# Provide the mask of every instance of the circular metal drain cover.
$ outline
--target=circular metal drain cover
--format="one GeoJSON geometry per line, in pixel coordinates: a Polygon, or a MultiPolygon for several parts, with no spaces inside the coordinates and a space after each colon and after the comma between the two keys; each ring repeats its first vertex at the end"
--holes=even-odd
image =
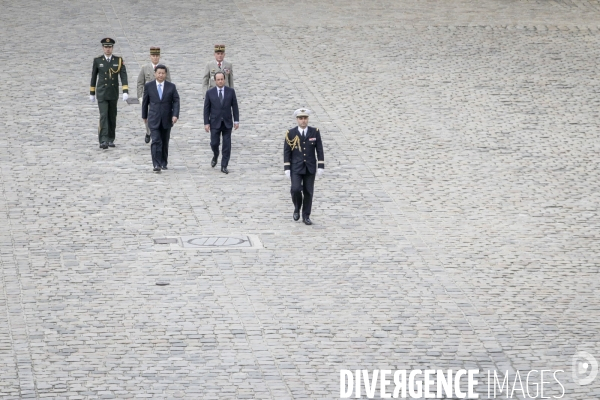
{"type": "Polygon", "coordinates": [[[186,243],[195,246],[238,246],[246,244],[250,246],[249,241],[246,237],[246,239],[235,237],[201,237],[199,238],[193,238],[186,241],[186,243]]]}
{"type": "Polygon", "coordinates": [[[236,249],[263,249],[262,243],[257,235],[248,235],[242,234],[205,236],[200,234],[200,235],[172,237],[153,238],[154,243],[158,245],[169,245],[168,247],[162,246],[157,250],[185,250],[208,251],[236,249]]]}

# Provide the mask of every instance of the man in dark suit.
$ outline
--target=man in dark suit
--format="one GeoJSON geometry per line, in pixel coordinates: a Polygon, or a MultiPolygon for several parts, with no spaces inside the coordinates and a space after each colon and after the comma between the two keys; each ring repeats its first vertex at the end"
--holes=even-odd
{"type": "Polygon", "coordinates": [[[225,86],[225,74],[222,72],[216,72],[215,77],[216,87],[210,89],[206,92],[204,106],[204,117],[205,131],[211,133],[211,145],[214,155],[211,162],[211,167],[215,166],[219,156],[219,150],[221,135],[223,140],[221,168],[221,172],[228,174],[227,166],[230,158],[231,148],[231,136],[232,128],[237,130],[239,126],[239,113],[235,89],[225,86]]]}
{"type": "Polygon", "coordinates": [[[307,225],[312,225],[310,218],[314,188],[315,175],[321,176],[324,171],[324,155],[320,132],[318,128],[308,127],[308,118],[311,110],[299,109],[294,112],[298,126],[287,131],[284,143],[284,170],[287,177],[291,179],[291,195],[294,206],[293,220],[298,221],[300,217],[300,209],[302,209],[302,220],[307,225]]]}
{"type": "Polygon", "coordinates": [[[165,65],[160,64],[155,67],[155,80],[145,84],[142,105],[142,118],[147,124],[150,130],[152,139],[151,152],[152,159],[155,172],[161,172],[161,169],[167,170],[168,160],[168,149],[170,137],[170,131],[173,125],[177,122],[180,109],[180,99],[178,93],[174,84],[165,80],[167,75],[167,69],[165,65]]]}

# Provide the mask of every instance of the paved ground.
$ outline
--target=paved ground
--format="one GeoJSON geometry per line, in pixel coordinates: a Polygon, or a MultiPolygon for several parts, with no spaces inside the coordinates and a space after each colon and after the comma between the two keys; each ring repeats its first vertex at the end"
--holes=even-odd
{"type": "Polygon", "coordinates": [[[506,370],[565,369],[565,399],[600,399],[600,378],[589,386],[575,386],[570,376],[572,354],[581,349],[600,357],[599,206],[598,78],[600,1],[352,1],[339,2],[258,0],[143,2],[135,0],[58,2],[2,1],[0,68],[3,142],[0,148],[0,398],[103,399],[107,398],[268,399],[331,399],[339,397],[339,369],[473,368],[506,370]],[[105,151],[96,148],[97,107],[87,100],[91,59],[100,54],[99,39],[107,35],[117,39],[115,54],[124,56],[132,88],[150,45],[160,45],[182,98],[182,117],[172,133],[170,171],[153,175],[148,144],[144,145],[139,106],[119,104],[117,148],[105,151]],[[209,140],[201,125],[201,74],[215,42],[227,43],[227,58],[234,63],[241,116],[228,177],[210,168],[209,140]],[[281,152],[285,130],[293,126],[292,111],[304,105],[316,112],[310,123],[321,128],[325,142],[326,175],[317,181],[312,228],[292,221],[288,181],[283,177],[281,152]],[[170,250],[168,245],[154,245],[153,237],[236,234],[257,234],[265,249],[203,252],[170,250]]]}

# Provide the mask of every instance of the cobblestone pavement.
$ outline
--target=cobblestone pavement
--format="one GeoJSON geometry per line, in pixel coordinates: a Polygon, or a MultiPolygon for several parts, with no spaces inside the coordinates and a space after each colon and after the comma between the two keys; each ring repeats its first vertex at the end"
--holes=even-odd
{"type": "MultiPolygon", "coordinates": [[[[600,86],[597,64],[600,54],[600,1],[357,1],[340,2],[255,0],[151,2],[124,0],[54,2],[2,1],[0,70],[3,144],[0,148],[0,399],[74,399],[331,399],[339,397],[339,369],[460,369],[500,370],[563,369],[564,399],[600,399],[600,378],[588,386],[575,385],[570,375],[572,354],[584,349],[600,360],[599,235],[598,111],[600,86]],[[92,58],[100,54],[99,38],[116,38],[115,54],[124,56],[132,87],[151,45],[160,46],[183,101],[180,121],[172,131],[170,170],[154,175],[138,106],[119,102],[116,149],[97,149],[97,106],[87,100],[92,58]],[[229,176],[210,168],[209,138],[202,128],[201,74],[215,42],[227,43],[227,59],[234,63],[242,126],[234,135],[229,176]],[[289,184],[282,171],[283,134],[294,124],[291,112],[302,105],[315,110],[310,122],[324,133],[326,173],[317,183],[312,228],[292,221],[289,184]],[[229,234],[257,234],[265,248],[247,250],[177,251],[153,238],[229,234]]],[[[555,385],[546,395],[559,396],[555,385]]]]}

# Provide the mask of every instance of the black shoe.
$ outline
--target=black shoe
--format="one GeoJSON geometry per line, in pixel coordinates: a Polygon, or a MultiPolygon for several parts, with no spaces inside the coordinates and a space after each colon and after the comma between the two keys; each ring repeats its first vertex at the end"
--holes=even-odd
{"type": "Polygon", "coordinates": [[[228,174],[228,171],[227,167],[221,167],[221,172],[222,172],[226,174],[228,174]]]}
{"type": "Polygon", "coordinates": [[[213,167],[215,167],[217,163],[218,157],[213,157],[211,161],[211,167],[215,168],[213,167]]]}
{"type": "Polygon", "coordinates": [[[115,146],[114,142],[109,142],[108,145],[108,147],[115,147],[115,146]]]}
{"type": "Polygon", "coordinates": [[[105,149],[109,148],[108,147],[108,144],[106,142],[102,142],[100,146],[100,148],[105,149]]]}
{"type": "Polygon", "coordinates": [[[145,135],[145,143],[149,143],[151,138],[150,135],[145,135]]]}
{"type": "Polygon", "coordinates": [[[158,173],[161,172],[161,168],[159,167],[154,167],[153,171],[158,173]]]}
{"type": "Polygon", "coordinates": [[[164,170],[167,170],[168,169],[166,165],[165,165],[161,167],[163,171],[164,170]]]}
{"type": "Polygon", "coordinates": [[[303,218],[303,222],[307,225],[312,225],[312,223],[310,219],[311,218],[305,217],[307,218],[303,218]]]}
{"type": "Polygon", "coordinates": [[[298,221],[300,217],[299,211],[294,211],[293,216],[294,221],[298,221]]]}

